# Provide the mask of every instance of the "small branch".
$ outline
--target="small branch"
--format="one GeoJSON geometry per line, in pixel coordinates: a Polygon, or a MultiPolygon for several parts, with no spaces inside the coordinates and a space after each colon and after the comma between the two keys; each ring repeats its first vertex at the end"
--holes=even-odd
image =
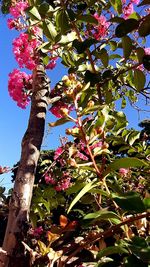
{"type": "Polygon", "coordinates": [[[119,230],[122,226],[131,224],[133,222],[137,220],[139,220],[143,218],[147,218],[147,220],[150,216],[150,212],[144,212],[144,213],[133,216],[129,218],[124,219],[124,221],[119,224],[113,226],[108,230],[104,231],[103,233],[99,233],[91,237],[89,236],[86,237],[86,239],[82,240],[80,244],[79,242],[77,249],[76,246],[78,244],[75,244],[75,251],[72,252],[64,262],[64,264],[63,266],[73,257],[84,248],[90,244],[90,245],[93,244],[101,239],[112,236],[113,234],[119,230]]]}

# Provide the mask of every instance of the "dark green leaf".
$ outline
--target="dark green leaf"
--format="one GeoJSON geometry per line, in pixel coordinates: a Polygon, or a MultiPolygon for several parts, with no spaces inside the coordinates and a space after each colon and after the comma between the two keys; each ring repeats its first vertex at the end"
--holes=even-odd
{"type": "Polygon", "coordinates": [[[120,38],[123,37],[134,30],[136,30],[137,29],[139,25],[139,21],[138,21],[135,19],[128,19],[118,25],[116,28],[115,33],[116,37],[120,38]]]}
{"type": "Polygon", "coordinates": [[[138,31],[140,36],[143,37],[148,36],[150,33],[150,15],[144,19],[140,25],[138,31]]]}
{"type": "Polygon", "coordinates": [[[135,89],[136,87],[137,91],[139,91],[143,90],[143,89],[145,85],[146,79],[145,75],[141,70],[137,69],[135,69],[134,72],[134,79],[135,89]]]}
{"type": "Polygon", "coordinates": [[[132,168],[137,167],[147,166],[147,163],[142,160],[141,160],[137,158],[131,157],[127,157],[129,158],[122,158],[114,160],[114,162],[110,163],[106,170],[106,173],[109,173],[110,171],[117,170],[121,168],[127,168],[134,167],[132,168]]]}
{"type": "Polygon", "coordinates": [[[102,63],[106,69],[107,67],[109,62],[109,58],[107,50],[103,48],[103,49],[100,50],[97,55],[99,59],[100,58],[102,62],[102,63]]]}
{"type": "Polygon", "coordinates": [[[123,18],[119,17],[114,17],[109,20],[110,22],[121,23],[125,21],[123,18]]]}
{"type": "Polygon", "coordinates": [[[115,202],[116,202],[118,206],[124,210],[129,211],[139,212],[143,212],[145,211],[145,207],[143,202],[141,198],[140,199],[140,195],[136,192],[132,192],[134,191],[130,192],[127,192],[121,195],[113,194],[113,198],[115,202]]]}
{"type": "Polygon", "coordinates": [[[86,215],[85,215],[83,219],[94,219],[103,220],[107,220],[112,218],[116,218],[119,219],[119,216],[115,213],[111,211],[103,210],[98,211],[93,213],[90,213],[86,215]]]}
{"type": "Polygon", "coordinates": [[[133,47],[131,38],[127,36],[123,36],[125,37],[122,37],[122,41],[123,55],[125,59],[128,59],[131,53],[133,47]]]}
{"type": "Polygon", "coordinates": [[[143,58],[143,65],[146,70],[150,71],[150,55],[144,55],[143,58]]]}
{"type": "Polygon", "coordinates": [[[98,21],[94,16],[85,14],[86,15],[82,15],[78,16],[77,20],[84,22],[86,22],[92,24],[98,24],[98,21]]]}
{"type": "Polygon", "coordinates": [[[49,4],[44,2],[44,3],[41,4],[38,10],[41,16],[45,15],[43,16],[45,16],[49,9],[49,4]]]}
{"type": "Polygon", "coordinates": [[[100,258],[108,256],[114,254],[128,254],[128,250],[120,246],[111,246],[104,249],[102,249],[99,253],[98,251],[97,258],[97,259],[101,259],[100,258]]]}
{"type": "Polygon", "coordinates": [[[145,54],[145,52],[143,48],[139,47],[136,49],[136,50],[138,61],[139,63],[143,63],[143,57],[145,54]]]}
{"type": "Polygon", "coordinates": [[[70,30],[70,27],[68,17],[66,10],[60,10],[57,12],[56,19],[56,24],[58,29],[61,33],[62,34],[64,35],[65,34],[70,30]]]}
{"type": "Polygon", "coordinates": [[[89,183],[84,186],[84,187],[77,195],[71,203],[68,209],[68,214],[70,211],[77,202],[91,189],[97,186],[97,184],[93,184],[96,182],[93,181],[89,183]]]}

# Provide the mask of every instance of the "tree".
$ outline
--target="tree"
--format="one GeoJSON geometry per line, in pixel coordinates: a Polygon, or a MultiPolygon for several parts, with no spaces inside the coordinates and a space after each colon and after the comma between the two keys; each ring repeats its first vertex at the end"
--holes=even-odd
{"type": "MultiPolygon", "coordinates": [[[[137,144],[139,132],[126,130],[127,122],[124,112],[115,110],[115,103],[119,98],[123,109],[126,105],[127,98],[132,102],[138,101],[138,97],[148,98],[148,85],[145,77],[150,69],[150,49],[146,47],[147,43],[143,44],[141,38],[145,41],[150,32],[149,25],[150,18],[148,9],[144,8],[148,3],[144,1],[139,4],[139,0],[126,3],[119,1],[94,1],[90,0],[80,1],[48,1],[30,0],[28,1],[2,1],[2,8],[3,13],[9,12],[13,18],[8,20],[8,27],[23,31],[13,42],[13,51],[20,68],[25,67],[32,71],[31,75],[15,69],[10,73],[8,87],[10,95],[21,108],[25,108],[31,98],[31,112],[28,127],[22,142],[22,152],[10,205],[8,223],[3,246],[3,250],[8,254],[1,253],[1,266],[12,266],[14,250],[18,247],[18,242],[22,241],[26,231],[23,229],[28,219],[37,164],[44,131],[45,117],[48,104],[52,105],[49,110],[59,119],[55,122],[50,123],[51,128],[69,122],[74,123],[74,128],[66,129],[66,133],[74,138],[74,142],[63,144],[55,155],[54,162],[61,155],[63,155],[60,165],[66,169],[61,171],[56,168],[58,180],[53,179],[50,175],[54,166],[50,166],[46,171],[50,183],[56,183],[56,191],[65,190],[71,186],[71,174],[74,185],[77,173],[84,181],[80,191],[69,207],[69,212],[82,196],[95,188],[94,199],[98,210],[104,209],[102,200],[104,196],[109,198],[117,214],[107,213],[109,221],[112,215],[119,218],[118,228],[129,222],[128,218],[124,216],[123,210],[137,215],[135,220],[148,216],[147,210],[148,201],[143,202],[139,195],[135,192],[119,192],[120,188],[111,194],[110,190],[112,189],[111,180],[115,178],[116,173],[120,168],[120,175],[126,176],[130,171],[137,169],[138,176],[140,172],[149,173],[149,167],[148,163],[149,148],[146,143],[137,144]],[[58,58],[62,59],[62,63],[68,70],[68,74],[61,78],[50,95],[49,88],[49,83],[46,73],[46,69],[54,69],[58,58]],[[131,201],[137,204],[131,205],[131,201]]],[[[98,214],[87,215],[86,220],[98,214]]],[[[91,237],[90,242],[95,242],[95,237],[91,237]]],[[[114,224],[111,229],[115,232],[114,224]]],[[[82,249],[82,244],[78,249],[82,249]]]]}

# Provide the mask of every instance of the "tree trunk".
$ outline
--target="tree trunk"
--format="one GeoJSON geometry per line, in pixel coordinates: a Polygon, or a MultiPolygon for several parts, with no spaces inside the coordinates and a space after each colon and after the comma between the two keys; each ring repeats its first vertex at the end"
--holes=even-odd
{"type": "Polygon", "coordinates": [[[20,248],[19,242],[23,239],[23,233],[24,227],[27,221],[31,202],[33,188],[36,169],[43,137],[44,133],[45,123],[45,119],[48,102],[49,90],[49,82],[45,73],[44,67],[41,62],[33,73],[33,91],[30,116],[27,131],[26,131],[22,141],[22,148],[20,164],[17,173],[16,177],[13,191],[9,207],[9,211],[8,222],[4,240],[3,245],[3,250],[7,252],[7,256],[3,253],[0,257],[0,267],[4,267],[11,266],[15,267],[19,266],[20,267],[19,262],[14,265],[10,264],[10,262],[13,262],[13,258],[14,250],[19,252],[20,248]]]}

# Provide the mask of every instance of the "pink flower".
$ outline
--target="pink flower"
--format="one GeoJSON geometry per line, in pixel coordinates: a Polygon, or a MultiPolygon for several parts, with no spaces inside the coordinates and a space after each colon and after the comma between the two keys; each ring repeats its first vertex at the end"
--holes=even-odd
{"type": "Polygon", "coordinates": [[[126,177],[128,175],[129,171],[129,169],[124,168],[120,168],[119,170],[119,174],[124,177],[126,177]]]}
{"type": "Polygon", "coordinates": [[[144,50],[146,55],[150,55],[150,48],[145,48],[144,50]]]}
{"type": "Polygon", "coordinates": [[[32,229],[31,233],[33,236],[38,238],[43,232],[43,230],[42,226],[40,226],[34,229],[32,229]]]}
{"type": "Polygon", "coordinates": [[[31,87],[32,80],[32,76],[25,73],[20,71],[21,70],[15,69],[9,74],[8,88],[9,94],[12,98],[13,100],[17,102],[17,105],[23,109],[25,109],[28,104],[29,104],[30,100],[28,93],[28,88],[31,87]]]}
{"type": "Polygon", "coordinates": [[[10,168],[6,166],[4,167],[0,166],[0,175],[4,173],[6,173],[10,171],[10,168]]]}
{"type": "Polygon", "coordinates": [[[40,43],[37,39],[29,39],[29,38],[28,34],[24,33],[21,33],[19,37],[15,39],[14,38],[13,45],[13,51],[16,59],[18,63],[20,68],[25,67],[29,69],[29,70],[33,70],[36,66],[38,61],[38,57],[36,53],[36,49],[37,49],[40,43]]]}
{"type": "Polygon", "coordinates": [[[56,60],[57,58],[54,59],[53,58],[50,62],[46,67],[46,69],[51,69],[51,70],[55,68],[56,64],[56,60]]]}
{"type": "Polygon", "coordinates": [[[23,15],[24,15],[25,11],[29,5],[27,1],[17,1],[16,5],[12,6],[11,6],[9,10],[11,15],[15,18],[17,18],[23,15]]]}
{"type": "Polygon", "coordinates": [[[11,18],[7,20],[7,25],[9,29],[14,29],[15,28],[15,24],[16,24],[14,19],[11,19],[11,18]]]}
{"type": "Polygon", "coordinates": [[[67,114],[72,110],[72,106],[66,104],[61,101],[57,101],[59,102],[56,102],[56,104],[52,106],[49,110],[50,112],[58,118],[62,118],[66,115],[62,112],[64,110],[66,113],[67,114]]]}
{"type": "Polygon", "coordinates": [[[54,155],[54,160],[57,160],[62,153],[63,153],[64,149],[62,147],[58,147],[55,152],[54,155]]]}
{"type": "Polygon", "coordinates": [[[97,40],[99,40],[101,38],[105,37],[108,33],[108,28],[110,24],[111,23],[107,22],[106,18],[102,15],[99,16],[96,12],[94,15],[94,16],[97,20],[98,21],[98,25],[95,25],[92,31],[93,33],[94,38],[97,40]]]}
{"type": "Polygon", "coordinates": [[[56,182],[53,177],[49,174],[46,174],[45,176],[45,180],[46,184],[52,184],[52,185],[56,184],[56,182]]]}
{"type": "Polygon", "coordinates": [[[77,157],[83,160],[87,161],[88,159],[88,157],[82,153],[78,151],[76,155],[76,157],[77,157]]]}
{"type": "Polygon", "coordinates": [[[123,15],[124,19],[128,19],[128,18],[134,11],[133,5],[134,4],[130,3],[126,6],[124,6],[123,11],[124,17],[123,15]]]}
{"type": "Polygon", "coordinates": [[[71,182],[71,176],[70,178],[69,173],[65,172],[63,172],[63,177],[62,175],[60,182],[59,180],[56,186],[55,185],[55,190],[58,191],[63,191],[69,188],[71,184],[70,180],[71,182]]]}
{"type": "Polygon", "coordinates": [[[131,0],[131,3],[137,4],[138,5],[140,1],[141,0],[131,0]]]}

